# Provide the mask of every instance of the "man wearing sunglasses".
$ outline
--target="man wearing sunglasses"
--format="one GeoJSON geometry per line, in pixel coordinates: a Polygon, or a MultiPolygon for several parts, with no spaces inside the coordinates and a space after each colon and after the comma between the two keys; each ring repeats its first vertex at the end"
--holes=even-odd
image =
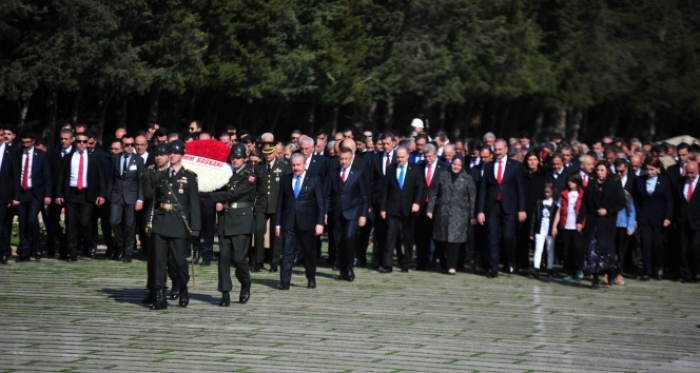
{"type": "Polygon", "coordinates": [[[88,136],[84,133],[76,133],[75,148],[71,154],[63,158],[62,170],[58,178],[56,203],[65,207],[66,230],[69,247],[68,262],[76,262],[78,250],[78,234],[82,235],[83,241],[90,245],[87,254],[93,258],[96,256],[96,249],[93,244],[92,216],[93,206],[100,206],[105,202],[104,195],[105,186],[102,165],[95,155],[89,154],[87,150],[88,136]]]}
{"type": "MultiPolygon", "coordinates": [[[[60,226],[60,215],[63,207],[53,202],[46,208],[48,212],[46,221],[47,235],[47,252],[49,258],[54,258],[56,251],[55,252],[56,239],[59,243],[59,258],[63,260],[67,259],[68,255],[68,245],[64,229],[60,226]]],[[[73,152],[74,133],[70,127],[60,130],[60,147],[52,149],[50,160],[50,169],[52,175],[59,175],[61,172],[63,158],[73,152]]],[[[52,200],[56,198],[56,194],[57,188],[53,188],[52,200]]]]}
{"type": "Polygon", "coordinates": [[[114,260],[121,258],[123,263],[130,263],[132,259],[134,246],[136,221],[135,220],[135,212],[141,210],[143,206],[143,197],[140,180],[144,167],[143,159],[130,151],[134,147],[135,139],[129,134],[122,136],[122,145],[125,150],[121,155],[112,157],[112,167],[108,181],[108,190],[111,205],[110,212],[110,224],[114,233],[115,245],[114,260]]]}

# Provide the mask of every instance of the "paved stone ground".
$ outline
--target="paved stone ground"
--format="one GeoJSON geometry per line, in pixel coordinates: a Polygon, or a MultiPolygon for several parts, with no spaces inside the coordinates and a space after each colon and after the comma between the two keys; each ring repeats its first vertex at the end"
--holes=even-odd
{"type": "Polygon", "coordinates": [[[700,364],[700,285],[667,281],[642,283],[628,278],[628,285],[592,291],[586,281],[569,285],[504,275],[494,280],[462,272],[454,277],[432,272],[381,274],[358,268],[356,282],[335,282],[329,268],[319,268],[318,289],[307,290],[302,268],[296,268],[291,291],[276,291],[277,276],[266,272],[254,275],[251,301],[244,306],[234,302],[230,308],[217,307],[216,266],[197,268],[196,285],[189,308],[183,309],[173,304],[166,311],[150,311],[140,301],[145,294],[145,261],[136,261],[129,265],[111,261],[83,259],[74,264],[44,258],[39,262],[11,263],[0,268],[0,371],[56,371],[239,372],[699,372],[700,364]]]}

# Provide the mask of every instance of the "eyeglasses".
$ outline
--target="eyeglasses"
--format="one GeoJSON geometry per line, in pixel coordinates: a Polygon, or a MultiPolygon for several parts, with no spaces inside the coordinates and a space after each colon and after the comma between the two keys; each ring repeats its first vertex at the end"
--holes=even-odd
{"type": "Polygon", "coordinates": [[[134,145],[134,143],[123,143],[123,146],[126,147],[133,147],[134,145]]]}
{"type": "Polygon", "coordinates": [[[82,144],[87,144],[88,142],[88,140],[77,140],[74,142],[82,144]]]}
{"type": "Polygon", "coordinates": [[[626,174],[626,170],[616,170],[617,175],[618,174],[622,174],[620,175],[625,174],[626,174]]]}

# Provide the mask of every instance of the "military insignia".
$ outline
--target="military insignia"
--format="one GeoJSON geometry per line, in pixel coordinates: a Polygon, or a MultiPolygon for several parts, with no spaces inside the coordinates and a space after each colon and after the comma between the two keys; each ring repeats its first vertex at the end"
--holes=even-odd
{"type": "Polygon", "coordinates": [[[178,193],[182,195],[183,193],[184,195],[184,189],[180,188],[179,190],[178,188],[178,193]]]}
{"type": "Polygon", "coordinates": [[[186,184],[187,183],[187,179],[188,178],[184,177],[176,182],[180,183],[182,186],[182,184],[186,184]]]}
{"type": "Polygon", "coordinates": [[[276,182],[279,182],[280,180],[279,176],[278,178],[277,176],[275,179],[276,182]]]}
{"type": "Polygon", "coordinates": [[[248,177],[248,181],[251,183],[254,183],[255,181],[255,176],[252,175],[248,177]]]}

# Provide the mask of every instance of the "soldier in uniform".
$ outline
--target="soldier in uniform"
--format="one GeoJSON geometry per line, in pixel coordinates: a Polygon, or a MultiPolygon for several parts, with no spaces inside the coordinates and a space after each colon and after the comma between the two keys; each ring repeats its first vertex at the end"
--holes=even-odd
{"type": "MultiPolygon", "coordinates": [[[[148,169],[143,173],[141,178],[144,201],[144,208],[147,214],[147,218],[144,222],[148,238],[148,248],[154,248],[154,238],[152,234],[152,224],[154,212],[154,193],[155,195],[154,182],[158,174],[166,171],[169,167],[169,152],[168,143],[163,142],[158,144],[155,149],[155,160],[156,164],[154,168],[148,169]]],[[[155,273],[155,250],[147,250],[147,288],[149,292],[147,297],[143,299],[143,303],[152,304],[156,302],[155,273]]],[[[177,299],[179,295],[179,285],[177,281],[177,275],[173,270],[172,266],[168,266],[168,275],[172,282],[170,295],[170,299],[177,299]]]]}
{"type": "Polygon", "coordinates": [[[276,145],[274,142],[263,143],[262,150],[265,160],[254,167],[254,171],[257,179],[257,192],[255,204],[255,250],[253,263],[254,263],[253,271],[256,272],[264,268],[261,264],[264,262],[265,236],[266,232],[271,232],[270,239],[270,248],[272,252],[272,256],[270,272],[277,272],[280,258],[282,245],[281,238],[273,234],[274,230],[274,220],[279,189],[280,181],[283,176],[291,173],[291,168],[288,162],[284,160],[278,160],[275,153],[276,145]]]}
{"type": "Polygon", "coordinates": [[[218,228],[220,250],[218,268],[218,291],[223,293],[219,306],[226,307],[230,306],[230,297],[229,293],[233,287],[230,271],[232,261],[235,268],[235,274],[241,286],[239,298],[239,303],[247,303],[250,297],[250,289],[251,285],[249,265],[247,259],[250,242],[254,227],[253,207],[256,185],[256,177],[250,166],[245,163],[247,155],[246,146],[242,143],[237,143],[232,146],[230,153],[230,161],[234,172],[226,186],[220,191],[209,193],[202,193],[201,196],[210,197],[212,201],[216,202],[216,210],[224,213],[219,217],[218,228]]]}
{"type": "Polygon", "coordinates": [[[150,308],[154,310],[165,309],[168,305],[165,294],[167,275],[167,267],[171,266],[176,275],[179,286],[179,304],[182,308],[189,304],[189,296],[187,286],[189,279],[189,269],[187,261],[188,253],[188,236],[197,237],[201,228],[197,178],[196,174],[183,168],[181,163],[182,157],[185,152],[185,144],[178,140],[169,144],[169,155],[170,167],[156,175],[154,184],[155,192],[154,201],[153,236],[155,252],[155,277],[156,301],[150,308]]]}

